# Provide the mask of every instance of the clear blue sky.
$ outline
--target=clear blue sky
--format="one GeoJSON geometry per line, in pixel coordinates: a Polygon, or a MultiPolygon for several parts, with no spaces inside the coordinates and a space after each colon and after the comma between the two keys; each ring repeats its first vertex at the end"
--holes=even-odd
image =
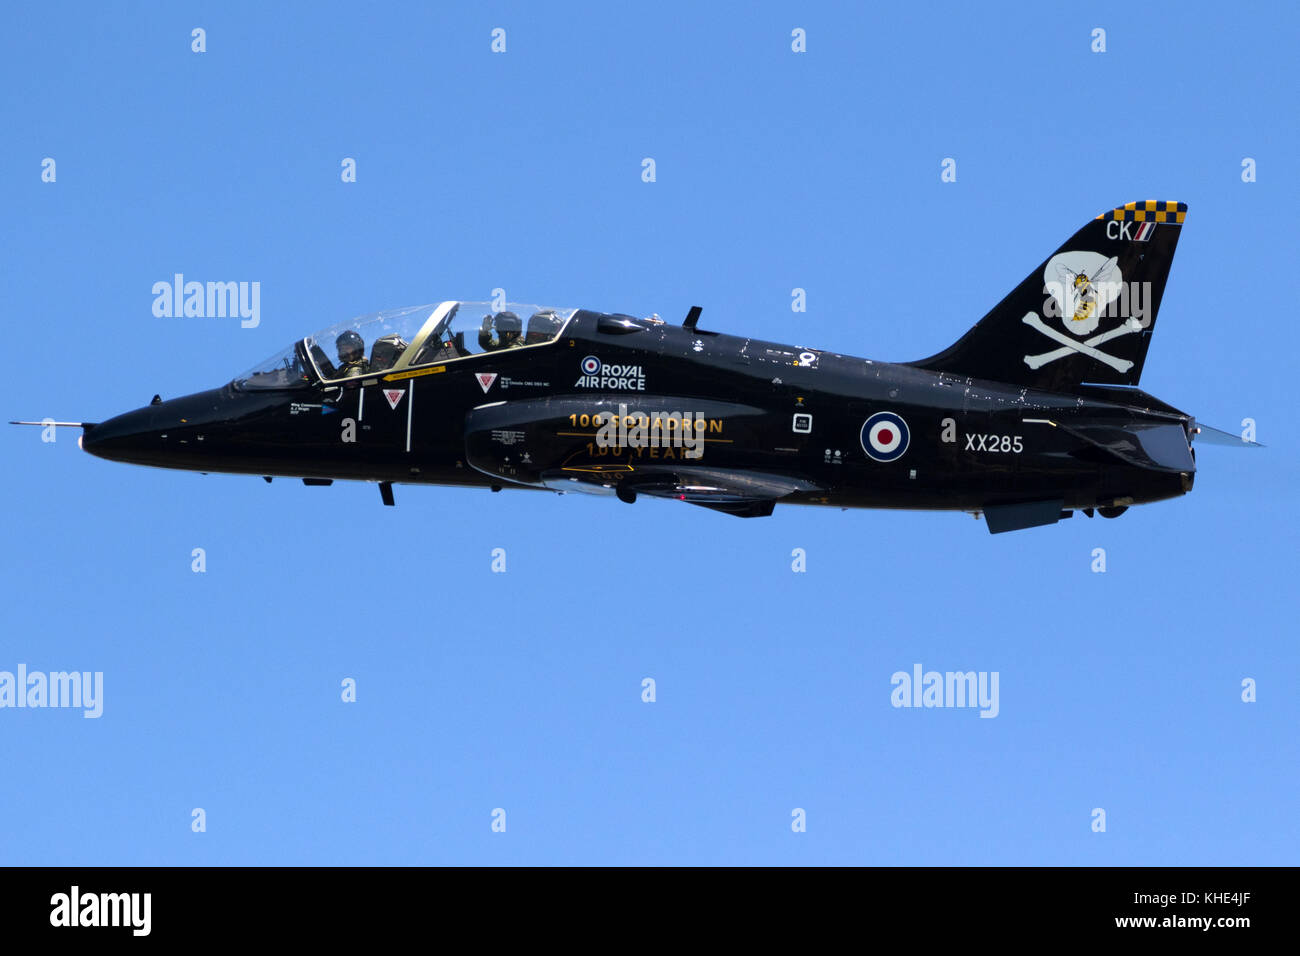
{"type": "Polygon", "coordinates": [[[306,333],[367,311],[505,290],[515,300],[679,317],[699,303],[707,327],[885,360],[913,360],[945,348],[1087,219],[1131,199],[1183,200],[1190,209],[1142,382],[1149,392],[1226,430],[1254,417],[1266,451],[1202,448],[1196,491],[1179,500],[994,538],[970,516],[785,508],[750,522],[679,504],[403,487],[389,510],[369,484],[322,487],[127,467],[79,453],[72,429],[43,445],[37,429],[3,428],[0,669],[103,671],[104,716],[61,710],[0,710],[0,864],[472,863],[1295,864],[1298,839],[1297,468],[1297,15],[1293,5],[706,5],[302,4],[9,5],[0,32],[4,135],[0,172],[7,354],[2,417],[100,420],[148,401],[218,385],[306,333]],[[890,676],[913,666],[1000,673],[1000,714],[890,707],[890,676]],[[261,323],[153,316],[151,285],[178,272],[195,279],[261,282],[261,323]],[[791,313],[792,288],[807,289],[808,313],[791,313]],[[356,158],[358,182],[340,182],[342,158],[356,158]],[[1092,28],[1107,30],[1107,53],[1090,52],[1092,28]],[[957,183],[939,182],[944,157],[957,160],[957,183]],[[1242,679],[1258,681],[1258,703],[1240,701],[1242,679]],[[489,571],[495,547],[507,549],[507,574],[489,571]],[[1092,808],[1107,810],[1107,833],[1090,831],[1092,808]],[[358,702],[340,702],[343,678],[357,680],[358,702]],[[1257,160],[1258,182],[1241,182],[1242,158],[1257,160]],[[791,549],[807,550],[807,573],[791,572],[791,549]],[[807,833],[791,833],[791,809],[807,811],[807,833]],[[207,833],[191,833],[192,808],[207,811],[207,833]],[[506,29],[507,52],[490,52],[492,28],[506,29]],[[192,28],[205,28],[207,53],[191,53],[192,28]],[[641,182],[642,158],[656,159],[657,183],[641,182]],[[807,53],[790,51],[793,28],[807,30],[807,53]],[[1096,547],[1107,549],[1107,573],[1089,571],[1096,547]],[[657,702],[640,701],[642,678],[657,681],[657,702]],[[207,573],[191,573],[194,547],[206,549],[207,573]],[[57,182],[41,182],[43,158],[56,159],[57,182]],[[508,812],[504,835],[489,828],[496,807],[508,812]]]}

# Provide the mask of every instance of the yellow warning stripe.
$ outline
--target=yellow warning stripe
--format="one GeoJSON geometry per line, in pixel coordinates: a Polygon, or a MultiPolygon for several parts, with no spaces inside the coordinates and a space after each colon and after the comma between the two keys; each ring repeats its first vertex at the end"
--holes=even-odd
{"type": "Polygon", "coordinates": [[[436,366],[434,367],[426,368],[390,374],[383,376],[383,381],[394,381],[408,379],[438,373],[445,372],[446,366],[436,366]]]}

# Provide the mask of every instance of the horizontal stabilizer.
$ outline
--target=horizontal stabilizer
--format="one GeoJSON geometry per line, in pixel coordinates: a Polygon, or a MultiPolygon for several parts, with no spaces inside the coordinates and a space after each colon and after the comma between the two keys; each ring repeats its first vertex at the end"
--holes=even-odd
{"type": "Polygon", "coordinates": [[[1126,463],[1150,470],[1170,472],[1193,472],[1195,467],[1185,429],[1181,423],[1160,422],[1084,423],[1072,422],[1056,424],[1063,430],[1107,452],[1126,463]]]}

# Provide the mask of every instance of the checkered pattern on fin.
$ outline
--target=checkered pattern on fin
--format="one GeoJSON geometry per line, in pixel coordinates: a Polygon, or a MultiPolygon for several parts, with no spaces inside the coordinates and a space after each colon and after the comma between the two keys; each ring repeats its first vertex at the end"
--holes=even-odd
{"type": "Polygon", "coordinates": [[[1138,202],[1131,202],[1095,217],[1099,220],[1110,220],[1183,224],[1187,208],[1185,203],[1166,201],[1147,200],[1138,202]]]}

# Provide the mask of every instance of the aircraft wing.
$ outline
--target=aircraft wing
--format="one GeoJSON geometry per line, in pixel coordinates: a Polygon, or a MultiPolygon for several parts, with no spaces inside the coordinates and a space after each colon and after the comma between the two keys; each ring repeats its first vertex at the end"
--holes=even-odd
{"type": "Polygon", "coordinates": [[[542,475],[542,484],[555,491],[578,491],[601,494],[614,494],[622,500],[631,501],[641,494],[659,498],[678,500],[742,517],[770,516],[777,501],[791,494],[821,490],[816,483],[790,476],[741,470],[686,466],[678,468],[646,469],[639,466],[633,473],[624,475],[611,489],[608,475],[597,474],[578,476],[566,471],[547,472],[542,475]]]}

